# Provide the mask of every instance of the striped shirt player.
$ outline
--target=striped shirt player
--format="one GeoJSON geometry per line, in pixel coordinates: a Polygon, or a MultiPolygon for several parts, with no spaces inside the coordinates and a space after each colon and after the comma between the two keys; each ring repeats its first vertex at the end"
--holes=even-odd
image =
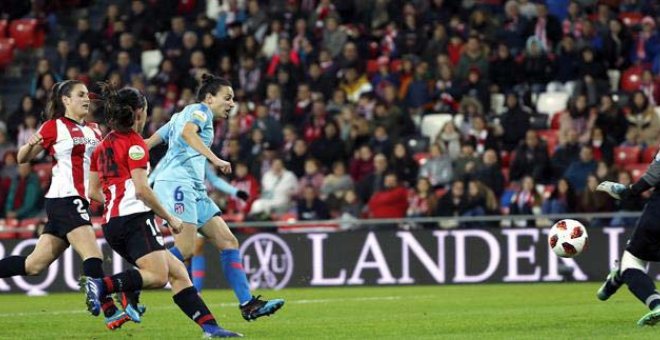
{"type": "Polygon", "coordinates": [[[101,142],[92,155],[91,172],[97,172],[105,200],[103,216],[103,231],[110,246],[122,256],[132,263],[141,257],[153,251],[164,249],[162,236],[154,219],[154,213],[143,201],[138,198],[132,177],[131,171],[138,168],[149,170],[149,158],[144,141],[140,135],[134,131],[122,132],[113,130],[101,142]],[[127,226],[131,228],[144,228],[151,237],[126,240],[120,237],[112,237],[122,229],[126,230],[127,226]],[[113,240],[121,241],[114,244],[113,240]]]}
{"type": "Polygon", "coordinates": [[[40,144],[53,158],[52,181],[49,189],[45,196],[49,221],[45,227],[44,233],[52,234],[64,240],[69,231],[79,226],[90,224],[88,192],[89,193],[88,181],[91,157],[101,138],[101,132],[96,123],[79,123],[67,117],[61,117],[46,121],[40,128],[38,132],[43,138],[40,144]]]}

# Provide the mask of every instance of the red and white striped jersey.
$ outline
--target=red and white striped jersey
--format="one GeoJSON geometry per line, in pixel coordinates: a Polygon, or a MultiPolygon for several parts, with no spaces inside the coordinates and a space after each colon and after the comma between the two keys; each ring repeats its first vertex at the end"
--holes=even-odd
{"type": "Polygon", "coordinates": [[[132,131],[125,133],[114,131],[110,132],[101,142],[92,155],[91,171],[98,174],[105,198],[104,216],[104,223],[108,222],[112,217],[125,216],[152,210],[146,204],[137,197],[135,186],[132,180],[131,169],[142,168],[149,170],[149,156],[146,145],[140,135],[132,131]]]}
{"type": "Polygon", "coordinates": [[[43,138],[41,145],[53,157],[52,179],[50,187],[45,198],[58,198],[74,196],[80,196],[88,199],[88,183],[91,155],[101,139],[102,134],[96,123],[86,123],[80,124],[73,120],[65,117],[47,120],[40,128],[38,132],[43,138]]]}

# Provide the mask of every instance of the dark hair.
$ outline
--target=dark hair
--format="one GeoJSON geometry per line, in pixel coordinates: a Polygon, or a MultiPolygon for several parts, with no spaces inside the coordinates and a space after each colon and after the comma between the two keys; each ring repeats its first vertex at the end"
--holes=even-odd
{"type": "Polygon", "coordinates": [[[102,90],[102,97],[104,101],[104,111],[108,125],[114,130],[125,132],[131,129],[135,120],[135,110],[146,107],[146,98],[137,90],[131,87],[127,87],[117,90],[111,83],[98,83],[102,90]]]}
{"type": "Polygon", "coordinates": [[[232,87],[231,83],[226,79],[206,73],[202,75],[201,83],[197,91],[196,98],[197,102],[202,102],[206,97],[207,94],[216,95],[220,89],[224,86],[232,87]]]}
{"type": "Polygon", "coordinates": [[[44,113],[44,120],[56,119],[65,115],[66,109],[62,100],[61,96],[66,96],[70,97],[73,87],[78,84],[84,84],[78,80],[66,80],[61,82],[55,83],[52,87],[49,94],[48,99],[44,113]]]}

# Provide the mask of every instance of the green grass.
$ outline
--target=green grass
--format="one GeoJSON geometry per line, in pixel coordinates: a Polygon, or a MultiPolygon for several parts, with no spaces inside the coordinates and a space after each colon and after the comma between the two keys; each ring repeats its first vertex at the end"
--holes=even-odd
{"type": "MultiPolygon", "coordinates": [[[[205,291],[203,296],[223,326],[255,339],[477,339],[588,339],[599,338],[660,339],[660,328],[638,328],[635,323],[647,310],[624,288],[608,302],[600,302],[595,297],[597,283],[563,283],[558,284],[517,284],[358,288],[328,288],[288,289],[276,292],[263,292],[269,297],[281,297],[287,300],[286,305],[277,314],[248,323],[241,318],[230,290],[205,291]]],[[[100,317],[94,318],[84,310],[83,295],[74,293],[54,294],[43,297],[28,297],[24,295],[6,294],[0,295],[0,339],[171,339],[198,338],[202,332],[177,309],[167,291],[142,293],[142,300],[149,308],[141,324],[126,324],[122,329],[112,332],[106,330],[100,317]]]]}

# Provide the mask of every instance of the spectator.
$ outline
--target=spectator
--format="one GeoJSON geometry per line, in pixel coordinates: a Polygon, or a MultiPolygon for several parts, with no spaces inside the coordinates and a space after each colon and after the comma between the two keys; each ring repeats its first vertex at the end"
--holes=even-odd
{"type": "Polygon", "coordinates": [[[427,178],[422,177],[417,180],[415,187],[409,190],[408,199],[408,208],[406,214],[407,217],[428,217],[432,215],[436,209],[437,203],[437,199],[430,182],[427,178]]]}
{"type": "Polygon", "coordinates": [[[358,197],[353,189],[346,191],[340,207],[340,218],[342,221],[341,225],[342,229],[350,229],[355,227],[355,223],[350,223],[362,217],[364,208],[358,197]]]}
{"type": "MultiPolygon", "coordinates": [[[[16,151],[16,145],[9,140],[7,134],[7,133],[4,129],[0,129],[0,159],[4,160],[3,161],[3,164],[7,165],[6,158],[7,154],[11,152],[11,153],[15,153],[16,151]]],[[[14,158],[15,160],[15,156],[14,154],[14,158]]],[[[14,164],[16,163],[14,160],[14,164]]]]}
{"type": "Polygon", "coordinates": [[[572,98],[569,103],[566,111],[561,113],[560,119],[560,138],[565,138],[569,130],[575,130],[578,135],[578,141],[581,143],[587,143],[590,137],[591,130],[595,124],[597,116],[597,112],[595,108],[589,106],[587,102],[587,95],[580,94],[572,98]]]}
{"type": "Polygon", "coordinates": [[[23,123],[19,126],[16,145],[25,145],[28,141],[37,131],[37,126],[39,121],[36,114],[29,114],[24,117],[23,123]]]}
{"type": "Polygon", "coordinates": [[[382,153],[378,153],[373,158],[373,171],[366,175],[360,180],[356,182],[356,191],[360,199],[364,202],[368,202],[371,196],[376,192],[380,190],[384,187],[384,178],[388,169],[388,164],[386,156],[382,153]]]}
{"type": "Polygon", "coordinates": [[[325,22],[321,47],[328,50],[333,58],[338,57],[342,50],[342,48],[346,42],[348,38],[346,34],[339,26],[338,18],[334,16],[329,16],[325,18],[325,22]]]}
{"type": "Polygon", "coordinates": [[[5,217],[10,218],[21,219],[33,217],[39,214],[41,208],[39,204],[42,193],[38,175],[32,171],[32,165],[29,163],[25,163],[18,166],[18,175],[12,179],[6,195],[7,197],[5,205],[5,217]]]}
{"type": "Polygon", "coordinates": [[[481,42],[477,36],[473,36],[468,39],[457,66],[456,76],[458,81],[467,81],[468,79],[469,72],[474,69],[481,75],[489,75],[489,66],[487,56],[484,52],[481,42]]]}
{"type": "Polygon", "coordinates": [[[633,45],[633,41],[629,31],[627,29],[623,24],[620,19],[614,18],[609,20],[608,25],[609,29],[604,39],[603,56],[608,68],[623,70],[629,67],[630,63],[629,55],[633,45]]]}
{"type": "Polygon", "coordinates": [[[418,176],[428,178],[433,188],[447,187],[454,177],[454,172],[451,159],[441,148],[438,144],[431,144],[429,147],[429,157],[425,163],[420,167],[418,176]]]}
{"type": "Polygon", "coordinates": [[[359,182],[365,177],[373,172],[374,170],[373,153],[371,148],[368,145],[364,144],[358,148],[355,153],[350,163],[350,174],[352,178],[355,182],[359,182]]]}
{"type": "Polygon", "coordinates": [[[491,88],[491,92],[509,92],[520,80],[518,77],[519,73],[517,72],[518,66],[510,52],[509,46],[505,43],[502,42],[497,45],[497,49],[490,62],[489,71],[490,69],[490,79],[492,83],[491,88]]]}
{"type": "Polygon", "coordinates": [[[643,63],[650,63],[660,52],[660,35],[657,33],[655,20],[650,16],[646,16],[642,19],[641,26],[641,32],[638,33],[634,43],[634,48],[631,54],[631,59],[632,63],[640,62],[643,63]]]}
{"type": "Polygon", "coordinates": [[[369,218],[401,218],[405,217],[408,206],[407,190],[403,186],[399,184],[396,174],[392,172],[389,172],[384,175],[383,187],[375,192],[368,201],[369,213],[369,218]]]}
{"type": "Polygon", "coordinates": [[[287,211],[290,207],[292,197],[296,191],[297,183],[295,175],[290,171],[285,168],[282,160],[278,158],[274,160],[271,169],[264,174],[261,180],[261,196],[253,202],[249,215],[268,215],[273,212],[282,212],[287,211]]]}
{"type": "Polygon", "coordinates": [[[472,118],[471,125],[472,126],[467,135],[467,139],[471,141],[475,147],[475,150],[478,155],[482,155],[485,150],[490,149],[499,150],[499,146],[493,132],[491,130],[487,125],[485,118],[482,116],[476,116],[472,118]]]}
{"type": "MultiPolygon", "coordinates": [[[[468,182],[467,203],[468,210],[462,215],[475,217],[498,214],[498,202],[492,190],[477,180],[471,180],[468,182]]],[[[471,228],[475,227],[482,228],[493,224],[490,222],[467,222],[462,225],[464,227],[471,228]]]]}
{"type": "Polygon", "coordinates": [[[481,165],[477,170],[474,176],[474,178],[490,188],[494,193],[496,197],[500,197],[504,191],[505,179],[498,161],[497,154],[494,150],[490,149],[485,151],[482,157],[483,160],[481,165]]]}
{"type": "Polygon", "coordinates": [[[593,147],[594,159],[597,161],[603,161],[608,164],[612,164],[614,159],[613,150],[616,145],[614,141],[609,137],[604,135],[602,130],[597,127],[593,127],[591,135],[591,139],[589,143],[593,147]]]}
{"type": "Polygon", "coordinates": [[[321,137],[310,144],[310,152],[317,157],[324,169],[330,169],[333,163],[337,160],[341,160],[345,159],[345,146],[342,140],[339,138],[337,124],[333,121],[328,121],[323,128],[323,132],[321,137]]]}
{"type": "Polygon", "coordinates": [[[543,201],[542,210],[543,214],[562,214],[575,212],[577,205],[577,197],[569,181],[565,178],[560,178],[549,196],[543,201]]]}
{"type": "Polygon", "coordinates": [[[580,61],[580,56],[575,46],[575,42],[573,37],[569,35],[565,35],[562,39],[557,49],[557,54],[554,61],[556,65],[556,74],[553,80],[547,86],[548,91],[562,91],[571,94],[574,92],[576,82],[575,82],[578,77],[578,69],[580,61]]]}
{"type": "MultiPolygon", "coordinates": [[[[516,191],[512,197],[509,207],[510,215],[535,215],[540,213],[541,211],[542,198],[536,190],[536,184],[534,180],[530,175],[523,177],[520,189],[516,191]]],[[[524,219],[513,219],[514,226],[521,227],[532,227],[536,225],[535,219],[526,220],[524,219]]]]}
{"type": "Polygon", "coordinates": [[[374,153],[383,153],[387,157],[391,156],[392,148],[392,141],[390,138],[386,129],[383,125],[377,125],[374,130],[373,135],[369,143],[374,153]]]}
{"type": "Polygon", "coordinates": [[[460,156],[461,150],[461,136],[454,123],[453,120],[449,120],[442,126],[434,141],[433,142],[440,145],[444,151],[444,152],[448,154],[453,161],[460,156]]]}
{"type": "Polygon", "coordinates": [[[639,89],[646,95],[649,100],[649,106],[660,106],[660,77],[656,77],[655,80],[651,70],[645,69],[642,74],[641,85],[640,83],[639,89]]]}
{"type": "Polygon", "coordinates": [[[601,96],[599,108],[598,109],[598,114],[596,119],[595,126],[601,129],[604,135],[613,140],[616,145],[620,144],[624,141],[626,133],[628,129],[628,121],[622,111],[613,100],[611,95],[607,94],[601,96]]]}
{"type": "Polygon", "coordinates": [[[597,164],[593,157],[593,148],[589,145],[581,146],[579,157],[579,159],[570,163],[563,176],[568,180],[578,193],[581,193],[585,188],[588,175],[595,172],[597,164]]]}
{"type": "Polygon", "coordinates": [[[282,131],[282,127],[277,119],[269,115],[268,108],[265,104],[256,104],[256,118],[252,124],[252,128],[262,130],[264,133],[264,140],[274,145],[281,145],[283,138],[282,131]]]}
{"type": "Polygon", "coordinates": [[[500,124],[503,130],[501,137],[503,149],[507,151],[513,151],[520,143],[520,141],[524,139],[527,132],[530,128],[530,110],[527,108],[520,105],[517,95],[511,92],[506,95],[505,103],[506,111],[501,115],[500,124]]]}
{"type": "Polygon", "coordinates": [[[575,129],[569,129],[565,137],[563,139],[560,135],[559,141],[559,145],[553,154],[551,160],[554,178],[558,178],[562,177],[566,169],[571,163],[579,158],[580,149],[580,145],[578,142],[578,136],[575,129]]]}
{"type": "MultiPolygon", "coordinates": [[[[453,180],[451,184],[450,190],[447,192],[438,200],[434,214],[434,216],[447,217],[455,217],[462,216],[469,208],[466,195],[464,182],[459,180],[453,180]]],[[[455,220],[440,220],[440,226],[444,228],[449,228],[458,226],[455,220]]]]}
{"type": "MultiPolygon", "coordinates": [[[[579,212],[587,213],[591,212],[595,213],[612,211],[613,206],[612,201],[607,195],[608,194],[595,190],[599,182],[594,174],[589,174],[584,182],[585,186],[584,190],[580,195],[579,212]]],[[[601,227],[608,226],[608,219],[598,218],[592,218],[588,224],[592,227],[601,227]]]]}
{"type": "Polygon", "coordinates": [[[544,3],[536,3],[536,17],[530,20],[526,30],[526,36],[532,36],[540,42],[540,47],[544,50],[551,50],[559,41],[562,35],[561,25],[557,17],[548,13],[547,5],[544,3]]]}
{"type": "Polygon", "coordinates": [[[524,49],[525,41],[525,37],[527,37],[526,31],[528,24],[528,18],[521,14],[518,2],[514,0],[510,0],[505,3],[505,17],[503,23],[499,29],[498,36],[504,43],[506,46],[510,47],[513,55],[517,55],[520,51],[524,49]]]}
{"type": "Polygon", "coordinates": [[[287,168],[291,170],[298,178],[304,176],[304,164],[305,160],[309,157],[308,147],[306,142],[301,139],[297,139],[294,143],[292,150],[285,156],[286,164],[287,168]]]}
{"type": "Polygon", "coordinates": [[[51,58],[50,63],[52,66],[53,71],[61,75],[65,74],[67,69],[75,58],[74,54],[71,50],[69,42],[65,39],[60,39],[57,44],[55,55],[51,58]]]}
{"type": "Polygon", "coordinates": [[[549,183],[551,178],[549,171],[549,157],[547,147],[543,142],[539,140],[537,133],[533,130],[528,130],[526,134],[525,139],[516,150],[511,167],[510,178],[513,181],[517,181],[526,176],[530,176],[538,183],[549,183]]]}
{"type": "Polygon", "coordinates": [[[630,133],[641,142],[647,145],[658,145],[658,137],[660,134],[660,119],[655,113],[653,108],[649,103],[647,96],[642,91],[635,91],[632,96],[630,107],[630,113],[626,116],[629,124],[628,131],[630,133]]]}
{"type": "Polygon", "coordinates": [[[24,123],[25,117],[28,115],[33,115],[38,116],[40,111],[39,107],[37,107],[34,98],[28,95],[24,95],[21,100],[20,105],[6,120],[7,126],[7,133],[10,140],[16,140],[20,126],[24,123]]]}
{"type": "Polygon", "coordinates": [[[418,171],[418,163],[413,158],[404,142],[399,142],[394,145],[393,152],[389,160],[389,168],[394,171],[405,186],[410,187],[416,182],[418,171]]]}
{"type": "Polygon", "coordinates": [[[234,163],[235,174],[230,184],[237,189],[247,192],[249,196],[248,200],[245,201],[235,196],[230,196],[228,204],[229,210],[240,214],[247,215],[251,209],[252,204],[259,196],[260,191],[259,182],[249,173],[249,169],[246,163],[241,161],[234,163]]]}
{"type": "Polygon", "coordinates": [[[339,86],[346,94],[349,101],[353,103],[357,102],[361,94],[369,92],[373,89],[371,85],[366,76],[366,75],[358,73],[358,68],[354,66],[350,66],[344,70],[344,74],[339,86]]]}
{"type": "Polygon", "coordinates": [[[320,198],[326,201],[331,211],[340,210],[341,204],[345,194],[348,190],[352,190],[354,186],[354,182],[347,173],[345,162],[338,160],[332,164],[332,172],[325,176],[320,192],[320,198]]]}
{"type": "Polygon", "coordinates": [[[318,160],[313,158],[309,158],[305,160],[304,167],[304,175],[299,178],[297,188],[296,195],[299,199],[303,197],[303,191],[307,186],[311,186],[315,192],[319,192],[323,184],[324,176],[320,169],[318,160]]]}
{"type": "Polygon", "coordinates": [[[519,92],[521,88],[527,91],[538,94],[544,91],[548,82],[552,79],[555,72],[554,65],[549,58],[547,54],[547,50],[543,47],[543,42],[534,36],[532,36],[527,39],[526,50],[522,59],[522,67],[524,83],[517,87],[519,92]]]}
{"type": "Polygon", "coordinates": [[[311,185],[307,185],[303,187],[302,194],[302,198],[297,201],[297,210],[298,220],[305,221],[325,220],[331,218],[325,202],[318,198],[316,189],[311,185]]]}
{"type": "Polygon", "coordinates": [[[578,66],[578,79],[576,83],[575,93],[587,96],[587,101],[588,105],[596,105],[601,95],[605,93],[609,87],[609,80],[605,64],[600,60],[596,58],[595,54],[591,47],[584,47],[581,52],[581,57],[578,66]]]}

